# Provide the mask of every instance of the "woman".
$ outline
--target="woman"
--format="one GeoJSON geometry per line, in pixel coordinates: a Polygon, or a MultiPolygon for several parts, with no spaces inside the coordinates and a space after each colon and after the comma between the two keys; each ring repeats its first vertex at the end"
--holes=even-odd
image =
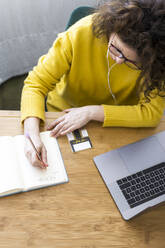
{"type": "Polygon", "coordinates": [[[38,64],[29,74],[25,81],[22,96],[21,107],[25,133],[28,132],[38,150],[41,154],[43,162],[39,161],[28,140],[25,146],[26,155],[32,164],[39,167],[44,168],[44,163],[47,164],[46,150],[41,141],[39,135],[39,125],[41,120],[44,121],[44,100],[47,95],[47,105],[48,111],[63,111],[64,115],[51,123],[47,128],[51,133],[52,136],[57,137],[65,134],[83,126],[92,120],[98,121],[103,123],[103,127],[118,126],[129,127],[153,127],[158,124],[162,116],[165,104],[165,100],[163,96],[165,85],[164,81],[165,77],[164,67],[165,65],[165,5],[164,0],[112,0],[101,6],[95,13],[80,20],[65,32],[60,34],[47,54],[40,58],[38,64]]]}

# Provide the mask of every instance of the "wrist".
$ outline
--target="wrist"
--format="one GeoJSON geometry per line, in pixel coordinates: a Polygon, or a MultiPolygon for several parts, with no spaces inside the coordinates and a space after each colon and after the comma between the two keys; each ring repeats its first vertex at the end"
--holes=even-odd
{"type": "Polygon", "coordinates": [[[104,122],[104,110],[102,105],[92,105],[94,106],[89,106],[90,108],[89,113],[90,111],[89,117],[90,115],[90,120],[101,121],[99,122],[104,122]]]}
{"type": "Polygon", "coordinates": [[[24,124],[24,133],[28,133],[31,136],[36,137],[34,136],[39,136],[40,132],[40,119],[36,117],[27,117],[29,118],[25,119],[24,124]]]}

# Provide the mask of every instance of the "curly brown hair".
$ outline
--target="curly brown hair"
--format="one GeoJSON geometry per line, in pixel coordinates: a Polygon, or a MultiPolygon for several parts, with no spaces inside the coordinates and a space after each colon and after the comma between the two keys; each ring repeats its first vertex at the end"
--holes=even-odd
{"type": "Polygon", "coordinates": [[[139,85],[139,92],[143,91],[148,100],[148,96],[152,96],[151,91],[161,96],[165,96],[165,0],[111,0],[98,7],[94,16],[93,17],[93,22],[92,26],[94,34],[99,38],[105,36],[108,42],[111,33],[117,33],[121,40],[130,47],[134,49],[139,57],[142,68],[139,78],[137,80],[137,85],[139,85]]]}

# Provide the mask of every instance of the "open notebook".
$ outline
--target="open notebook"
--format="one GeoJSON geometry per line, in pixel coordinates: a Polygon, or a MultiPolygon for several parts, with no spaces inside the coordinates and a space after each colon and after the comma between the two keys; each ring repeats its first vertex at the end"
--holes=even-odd
{"type": "Polygon", "coordinates": [[[27,159],[24,152],[24,147],[25,135],[18,135],[13,137],[11,136],[0,136],[0,159],[1,163],[0,182],[0,197],[15,193],[17,193],[31,190],[58,184],[68,182],[68,178],[63,161],[57,140],[54,138],[49,136],[49,132],[43,132],[40,134],[43,142],[47,150],[48,165],[47,169],[42,169],[32,166],[27,159]]]}

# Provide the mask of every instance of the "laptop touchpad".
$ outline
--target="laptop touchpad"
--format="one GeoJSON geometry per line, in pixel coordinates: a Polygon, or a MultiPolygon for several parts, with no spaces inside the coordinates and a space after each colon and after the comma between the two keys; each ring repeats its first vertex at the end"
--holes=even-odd
{"type": "Polygon", "coordinates": [[[165,161],[165,152],[163,148],[156,137],[152,136],[135,143],[119,148],[118,151],[126,167],[130,173],[131,174],[136,173],[137,171],[145,169],[161,162],[165,161]]]}

